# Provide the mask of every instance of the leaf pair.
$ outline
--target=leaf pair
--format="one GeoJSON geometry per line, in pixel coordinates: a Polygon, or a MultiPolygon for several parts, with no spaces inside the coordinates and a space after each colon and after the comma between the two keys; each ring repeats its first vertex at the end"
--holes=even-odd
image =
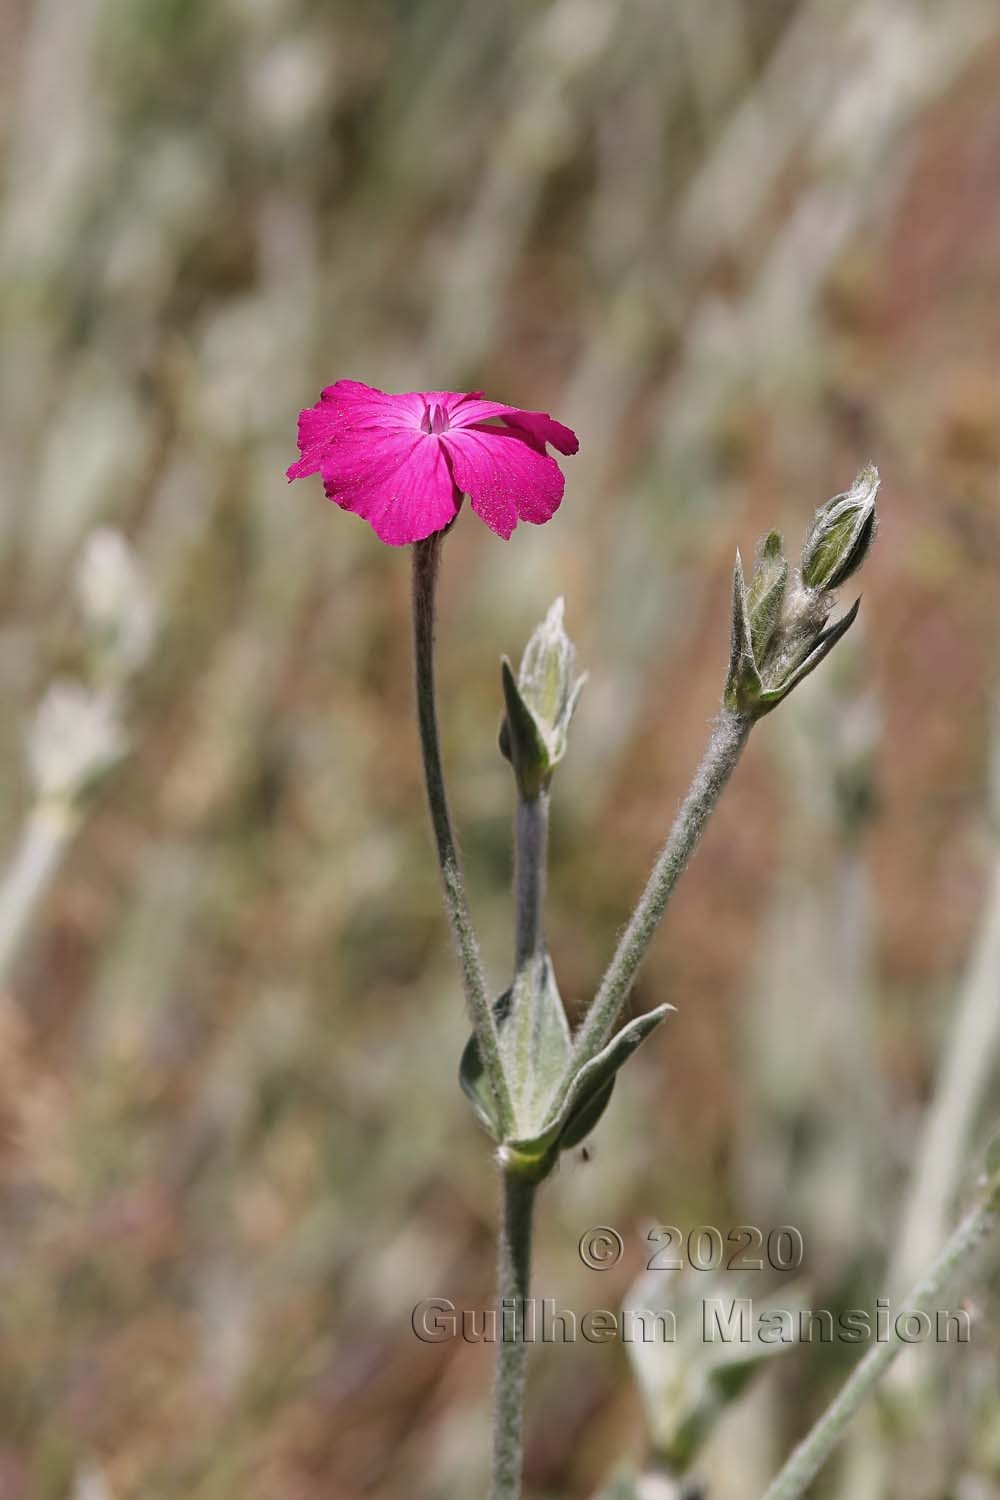
{"type": "Polygon", "coordinates": [[[475,1037],[471,1037],[461,1057],[459,1080],[481,1123],[502,1148],[507,1168],[533,1180],[541,1180],[552,1170],[560,1152],[578,1145],[596,1125],[608,1104],[619,1068],[673,1008],[666,1004],[631,1021],[592,1059],[574,1072],[572,1065],[573,1041],[547,953],[525,964],[512,987],[497,1000],[494,1009],[504,1067],[514,1111],[514,1127],[508,1137],[501,1130],[475,1037]]]}

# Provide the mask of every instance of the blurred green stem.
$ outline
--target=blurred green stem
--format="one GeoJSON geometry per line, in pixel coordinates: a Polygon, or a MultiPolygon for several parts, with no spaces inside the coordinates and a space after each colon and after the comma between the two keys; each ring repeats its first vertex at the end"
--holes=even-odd
{"type": "Polygon", "coordinates": [[[434,683],[434,640],[436,587],[443,533],[437,533],[413,545],[413,619],[418,719],[426,786],[442,881],[444,902],[458,948],[466,999],[486,1074],[496,1102],[498,1119],[505,1134],[512,1121],[511,1100],[502,1064],[496,1025],[485,982],[478,945],[467,904],[459,856],[448,809],[439,740],[434,683]]]}
{"type": "Polygon", "coordinates": [[[5,982],[31,924],[32,918],[59,867],[65,850],[77,828],[77,817],[70,807],[41,800],[30,813],[0,891],[0,984],[5,982]]]}
{"type": "Polygon", "coordinates": [[[912,1181],[889,1276],[890,1292],[906,1284],[926,1257],[928,1246],[938,1243],[946,1225],[949,1206],[959,1184],[977,1114],[991,1083],[1000,1033],[1000,795],[1000,715],[998,711],[993,750],[995,790],[992,811],[994,858],[989,894],[968,971],[958,1000],[950,1037],[941,1065],[916,1157],[912,1181]]]}
{"type": "Polygon", "coordinates": [[[795,1500],[804,1493],[833,1450],[846,1427],[900,1353],[910,1346],[897,1332],[898,1324],[916,1311],[933,1309],[936,1301],[971,1266],[976,1254],[1000,1224],[1000,1167],[994,1166],[975,1207],[965,1216],[925,1276],[914,1287],[899,1307],[886,1342],[875,1345],[862,1359],[832,1403],[801,1442],[766,1492],[762,1500],[795,1500]]]}
{"type": "Polygon", "coordinates": [[[516,913],[515,942],[515,968],[518,972],[542,947],[542,909],[544,897],[549,815],[549,793],[543,790],[535,799],[518,798],[515,825],[515,893],[516,913]]]}
{"type": "Polygon", "coordinates": [[[530,1288],[532,1221],[536,1185],[505,1171],[502,1175],[501,1219],[499,1236],[498,1307],[499,1333],[494,1411],[494,1434],[491,1500],[517,1500],[520,1495],[523,1454],[524,1395],[528,1347],[524,1339],[525,1308],[530,1288]]]}
{"type": "Polygon", "coordinates": [[[577,1037],[565,1086],[584,1064],[593,1058],[608,1040],[678,880],[684,870],[747,741],[752,723],[750,716],[723,708],[715,723],[710,741],[665,843],[577,1037]]]}

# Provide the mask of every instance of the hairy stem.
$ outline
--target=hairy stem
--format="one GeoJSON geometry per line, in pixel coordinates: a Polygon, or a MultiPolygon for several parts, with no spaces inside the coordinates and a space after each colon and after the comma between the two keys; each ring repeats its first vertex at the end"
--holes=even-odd
{"type": "Polygon", "coordinates": [[[458,950],[467,1005],[478,1043],[481,1059],[495,1100],[500,1127],[506,1134],[512,1119],[510,1095],[502,1065],[496,1025],[485,982],[476,936],[467,904],[459,856],[448,809],[440,750],[435,695],[433,654],[436,586],[443,533],[436,533],[413,547],[413,619],[418,720],[426,787],[442,881],[444,902],[458,950]]]}
{"type": "Polygon", "coordinates": [[[645,888],[625,930],[595,998],[578,1033],[571,1064],[572,1076],[601,1049],[609,1038],[677,882],[685,868],[746,743],[752,722],[749,717],[724,708],[717,719],[708,745],[665,844],[658,857],[645,888]]]}
{"type": "Polygon", "coordinates": [[[764,1495],[764,1500],[795,1500],[804,1493],[837,1444],[845,1428],[903,1349],[910,1347],[896,1329],[910,1314],[933,1307],[937,1299],[970,1267],[978,1251],[1000,1225],[1000,1170],[995,1170],[977,1204],[960,1223],[931,1267],[904,1300],[892,1325],[888,1342],[877,1344],[861,1360],[837,1396],[796,1449],[764,1495]]]}
{"type": "Polygon", "coordinates": [[[518,799],[515,823],[515,965],[516,971],[539,952],[543,944],[542,913],[544,897],[548,838],[549,794],[543,790],[535,799],[518,799]]]}
{"type": "Polygon", "coordinates": [[[521,1492],[523,1442],[524,1397],[528,1347],[524,1337],[525,1306],[529,1295],[533,1212],[536,1185],[505,1171],[502,1176],[502,1194],[499,1245],[498,1287],[500,1336],[498,1347],[494,1410],[493,1466],[491,1500],[518,1500],[521,1492]]]}

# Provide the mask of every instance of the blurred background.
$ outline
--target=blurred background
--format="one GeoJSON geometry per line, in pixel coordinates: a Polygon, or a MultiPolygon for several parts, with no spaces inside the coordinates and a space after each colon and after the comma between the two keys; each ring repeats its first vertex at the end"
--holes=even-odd
{"type": "MultiPolygon", "coordinates": [[[[438,893],[411,711],[407,557],[325,502],[318,480],[286,488],[298,410],[340,376],[394,389],[484,387],[492,398],[551,411],[581,435],[558,517],[502,544],[466,510],[445,547],[439,672],[451,795],[488,968],[498,993],[508,982],[511,781],[496,749],[500,652],[514,656],[558,593],[589,680],[556,789],[548,933],[564,997],[575,1012],[592,992],[696,761],[725,675],[732,554],[779,525],[794,556],[813,511],[872,457],[882,469],[882,533],[864,574],[862,620],[823,671],[758,729],[644,969],[631,1004],[678,1007],[624,1075],[588,1155],[566,1159],[541,1198],[536,1291],[574,1309],[616,1308],[651,1256],[650,1225],[798,1227],[810,1306],[868,1307],[913,1279],[965,1201],[996,1109],[1000,928],[995,720],[1000,616],[1000,12],[987,0],[509,0],[504,6],[425,0],[0,0],[0,450],[0,861],[0,1498],[294,1500],[471,1496],[483,1493],[493,1350],[477,1343],[421,1344],[409,1324],[421,1297],[481,1308],[492,1297],[494,1190],[487,1146],[454,1082],[467,1029],[438,893]],[[577,1240],[597,1223],[618,1228],[626,1254],[604,1273],[580,1264],[577,1240]]],[[[926,1347],[857,1427],[816,1494],[982,1500],[1000,1494],[996,1277],[976,1294],[971,1347],[926,1347]]],[[[540,1348],[532,1372],[526,1482],[531,1499],[592,1496],[616,1470],[652,1464],[676,1424],[621,1344],[540,1348]]],[[[857,1355],[840,1345],[783,1353],[707,1429],[694,1465],[714,1500],[757,1494],[857,1355]]],[[[759,1272],[753,1294],[780,1294],[790,1278],[759,1272]]],[[[708,1291],[691,1272],[678,1296],[708,1291]]]]}

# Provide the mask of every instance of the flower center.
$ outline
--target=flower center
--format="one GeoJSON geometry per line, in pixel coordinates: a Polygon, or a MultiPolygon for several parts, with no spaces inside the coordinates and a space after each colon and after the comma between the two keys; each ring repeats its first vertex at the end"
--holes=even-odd
{"type": "Polygon", "coordinates": [[[426,434],[437,435],[448,430],[449,426],[448,414],[444,406],[438,403],[429,406],[425,405],[425,409],[421,422],[421,430],[426,434]]]}

